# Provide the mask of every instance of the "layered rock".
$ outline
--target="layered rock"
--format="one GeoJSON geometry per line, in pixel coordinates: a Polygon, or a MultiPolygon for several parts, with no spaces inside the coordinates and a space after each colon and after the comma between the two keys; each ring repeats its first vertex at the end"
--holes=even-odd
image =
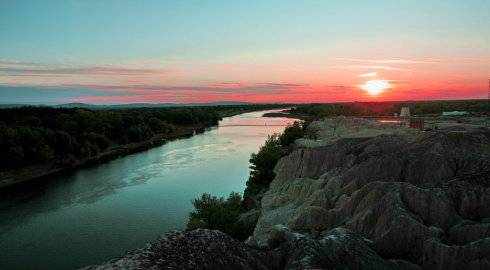
{"type": "Polygon", "coordinates": [[[490,204],[490,130],[482,128],[472,129],[442,130],[423,133],[389,134],[372,137],[357,136],[348,138],[340,138],[320,147],[302,147],[280,160],[276,168],[277,175],[262,199],[260,216],[251,242],[262,247],[267,247],[275,226],[281,224],[294,231],[312,235],[338,228],[344,228],[373,242],[373,251],[382,258],[407,260],[426,269],[458,269],[467,262],[477,269],[484,269],[488,263],[490,249],[488,245],[489,238],[490,204]],[[453,256],[450,260],[446,256],[453,256]]]}

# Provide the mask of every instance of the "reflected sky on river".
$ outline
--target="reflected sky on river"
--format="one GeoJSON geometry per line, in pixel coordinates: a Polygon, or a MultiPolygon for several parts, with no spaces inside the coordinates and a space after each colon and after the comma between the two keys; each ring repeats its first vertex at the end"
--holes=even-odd
{"type": "Polygon", "coordinates": [[[248,162],[251,153],[256,152],[268,135],[280,132],[285,128],[279,124],[293,123],[294,119],[261,117],[263,112],[254,112],[223,119],[220,125],[235,124],[239,125],[214,128],[190,138],[177,140],[147,151],[128,156],[97,166],[80,170],[68,176],[55,177],[50,182],[10,190],[1,194],[0,205],[0,247],[4,252],[0,253],[0,268],[29,269],[69,269],[103,261],[142,246],[167,231],[184,227],[189,212],[192,208],[191,200],[203,192],[208,192],[217,195],[226,195],[233,191],[242,192],[249,173],[248,162]]]}

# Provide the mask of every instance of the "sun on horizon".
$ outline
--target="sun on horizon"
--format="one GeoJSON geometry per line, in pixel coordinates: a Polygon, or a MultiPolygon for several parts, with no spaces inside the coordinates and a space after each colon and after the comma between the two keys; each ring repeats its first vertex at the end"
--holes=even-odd
{"type": "Polygon", "coordinates": [[[388,89],[391,88],[389,81],[380,79],[375,79],[377,80],[372,80],[366,81],[362,86],[361,84],[360,88],[366,91],[369,95],[374,96],[378,96],[384,92],[388,89]]]}

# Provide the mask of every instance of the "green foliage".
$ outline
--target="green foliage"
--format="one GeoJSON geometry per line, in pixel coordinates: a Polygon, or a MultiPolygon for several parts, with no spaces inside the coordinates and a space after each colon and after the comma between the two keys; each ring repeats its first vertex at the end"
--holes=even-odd
{"type": "Polygon", "coordinates": [[[304,131],[305,127],[300,122],[296,121],[293,124],[285,128],[284,132],[282,134],[279,138],[279,141],[282,146],[288,146],[293,143],[298,139],[304,136],[304,131]]]}
{"type": "Polygon", "coordinates": [[[242,199],[239,193],[232,192],[228,198],[218,197],[206,193],[201,195],[201,197],[194,200],[193,203],[195,210],[190,213],[190,217],[186,229],[191,230],[199,228],[203,228],[222,231],[237,239],[244,240],[252,233],[253,228],[248,228],[243,224],[238,221],[240,214],[244,212],[241,203],[242,199]]]}
{"type": "Polygon", "coordinates": [[[490,114],[490,103],[485,100],[457,100],[455,101],[436,101],[402,102],[356,102],[342,103],[320,104],[309,104],[297,106],[290,110],[294,113],[304,115],[308,115],[316,118],[340,116],[381,116],[392,115],[395,113],[400,113],[401,107],[409,107],[412,114],[419,115],[439,115],[446,111],[465,111],[476,114],[490,114]]]}
{"type": "Polygon", "coordinates": [[[321,104],[301,105],[296,107],[291,110],[294,113],[299,114],[303,114],[312,116],[320,118],[323,117],[331,117],[343,115],[345,116],[349,116],[362,115],[365,111],[365,110],[352,104],[346,104],[337,103],[333,104],[321,104]]]}
{"type": "Polygon", "coordinates": [[[250,160],[250,169],[251,169],[249,181],[252,183],[259,185],[267,185],[270,181],[275,175],[273,169],[275,165],[282,155],[282,149],[279,136],[273,135],[274,136],[269,136],[264,145],[260,149],[258,153],[252,153],[250,160]]]}
{"type": "Polygon", "coordinates": [[[37,107],[30,106],[0,109],[0,170],[21,168],[25,166],[56,163],[66,165],[97,155],[110,148],[132,143],[139,143],[153,138],[157,135],[161,137],[169,136],[187,126],[209,127],[217,124],[221,117],[237,113],[254,110],[276,108],[284,105],[265,105],[202,106],[196,107],[176,107],[164,108],[160,107],[130,108],[120,106],[116,108],[108,106],[103,109],[71,108],[37,107]]]}
{"type": "Polygon", "coordinates": [[[441,114],[445,111],[465,111],[476,114],[490,114],[490,103],[486,100],[458,100],[454,101],[434,101],[426,102],[404,103],[398,107],[409,106],[414,114],[420,115],[431,114],[441,114]]]}
{"type": "Polygon", "coordinates": [[[151,139],[156,135],[163,136],[176,131],[179,127],[192,125],[209,126],[216,124],[221,118],[222,112],[230,112],[235,109],[226,107],[152,108],[93,110],[78,108],[25,107],[0,109],[0,152],[5,154],[0,155],[0,170],[17,168],[30,165],[41,164],[60,163],[68,165],[67,163],[95,156],[111,147],[115,147],[130,143],[136,143],[151,139]]]}
{"type": "Polygon", "coordinates": [[[277,163],[281,157],[288,153],[288,146],[294,142],[295,140],[304,136],[304,128],[300,122],[296,122],[292,125],[287,127],[281,135],[275,135],[268,137],[264,145],[260,148],[258,152],[251,155],[250,164],[250,170],[251,168],[250,176],[247,182],[245,191],[244,192],[245,204],[249,209],[255,202],[251,202],[252,198],[264,190],[268,188],[275,176],[274,169],[277,163]]]}

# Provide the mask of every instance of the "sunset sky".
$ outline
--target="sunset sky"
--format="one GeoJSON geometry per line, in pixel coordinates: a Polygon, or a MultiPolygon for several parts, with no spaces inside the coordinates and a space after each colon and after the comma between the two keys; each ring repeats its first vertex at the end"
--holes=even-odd
{"type": "Polygon", "coordinates": [[[415,0],[343,1],[261,1],[257,0],[235,1],[152,1],[60,0],[18,1],[0,0],[0,103],[61,103],[74,102],[99,103],[244,101],[253,102],[315,102],[486,98],[490,74],[490,0],[444,0],[422,1],[415,0]]]}

